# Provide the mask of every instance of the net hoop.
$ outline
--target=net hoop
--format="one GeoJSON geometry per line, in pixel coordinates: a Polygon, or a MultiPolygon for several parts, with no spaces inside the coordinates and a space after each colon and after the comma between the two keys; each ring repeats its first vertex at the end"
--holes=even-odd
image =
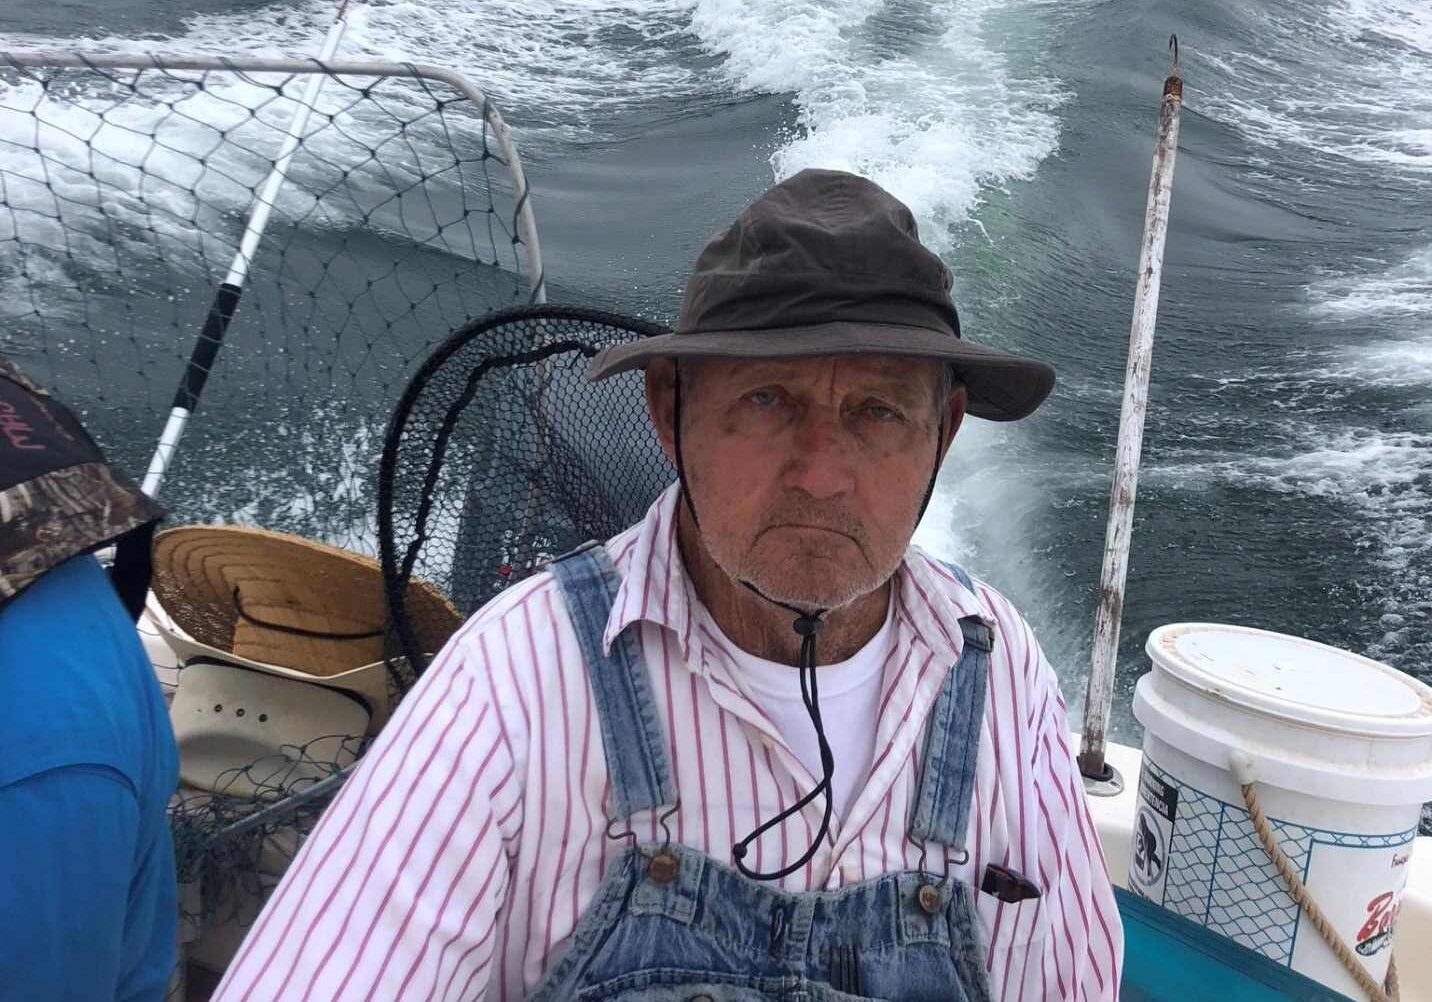
{"type": "Polygon", "coordinates": [[[510,129],[496,107],[482,91],[457,72],[426,64],[371,61],[261,58],[233,58],[205,55],[151,53],[140,56],[94,54],[79,52],[16,51],[0,51],[0,62],[17,70],[74,68],[96,70],[227,71],[239,74],[274,73],[364,77],[400,77],[441,82],[454,88],[480,109],[503,154],[517,198],[516,216],[525,271],[528,278],[531,304],[545,303],[546,293],[539,238],[527,179],[510,129]]]}
{"type": "MultiPolygon", "coordinates": [[[[545,320],[590,323],[608,329],[624,329],[637,338],[668,334],[667,328],[635,318],[594,309],[555,305],[537,305],[498,310],[459,329],[433,351],[409,382],[395,408],[386,433],[379,468],[377,534],[389,618],[413,675],[421,675],[434,651],[424,651],[417,639],[418,632],[406,606],[406,584],[412,573],[412,554],[425,542],[426,520],[421,518],[416,537],[402,553],[396,538],[393,483],[398,474],[399,457],[414,409],[432,379],[454,355],[492,331],[517,323],[545,320]]],[[[529,352],[507,354],[481,364],[470,377],[477,386],[485,372],[511,365],[528,365],[574,352],[589,356],[596,352],[575,343],[562,342],[529,352]]],[[[430,476],[442,465],[444,459],[441,441],[428,467],[430,476]]]]}

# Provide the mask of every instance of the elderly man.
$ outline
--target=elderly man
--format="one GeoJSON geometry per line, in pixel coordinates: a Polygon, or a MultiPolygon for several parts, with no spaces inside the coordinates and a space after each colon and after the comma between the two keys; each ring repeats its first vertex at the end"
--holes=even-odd
{"type": "Polygon", "coordinates": [[[699,255],[676,333],[609,348],[593,362],[592,379],[644,365],[651,421],[681,477],[628,532],[564,558],[481,609],[436,660],[324,819],[245,943],[217,996],[223,1001],[376,999],[935,1000],[1115,999],[1123,938],[1110,886],[1070,749],[1058,682],[1021,616],[993,589],[909,546],[941,462],[965,415],[1012,421],[1035,409],[1054,383],[1050,367],[961,340],[946,267],[920,244],[909,210],[873,184],[848,174],[808,170],[766,192],[699,255]]]}

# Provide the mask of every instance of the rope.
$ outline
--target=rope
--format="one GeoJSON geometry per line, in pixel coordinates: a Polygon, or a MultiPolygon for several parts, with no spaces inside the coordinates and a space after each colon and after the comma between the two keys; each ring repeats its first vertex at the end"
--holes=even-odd
{"type": "MultiPolygon", "coordinates": [[[[1399,1002],[1399,987],[1394,958],[1390,958],[1385,983],[1379,986],[1309,893],[1293,865],[1282,850],[1273,833],[1270,823],[1260,807],[1253,782],[1240,783],[1240,789],[1255,831],[1264,850],[1283,878],[1293,899],[1297,902],[1328,946],[1373,1002],[1399,1002]]],[[[1235,772],[1243,772],[1235,764],[1235,772]]],[[[1239,779],[1248,778],[1245,772],[1239,779]]]]}

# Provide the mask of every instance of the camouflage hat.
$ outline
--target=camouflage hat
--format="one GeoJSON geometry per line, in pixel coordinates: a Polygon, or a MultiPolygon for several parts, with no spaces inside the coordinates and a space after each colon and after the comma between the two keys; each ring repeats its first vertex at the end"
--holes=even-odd
{"type": "MultiPolygon", "coordinates": [[[[12,363],[0,355],[0,608],[49,571],[74,556],[95,551],[137,533],[147,558],[148,538],[164,510],[108,465],[100,449],[68,409],[20,373],[12,363]]],[[[133,589],[121,589],[127,605],[135,612],[133,589]]]]}

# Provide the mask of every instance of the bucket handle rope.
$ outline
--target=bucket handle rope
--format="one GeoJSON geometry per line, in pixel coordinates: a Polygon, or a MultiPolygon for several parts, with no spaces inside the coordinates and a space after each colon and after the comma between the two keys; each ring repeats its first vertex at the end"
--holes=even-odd
{"type": "Polygon", "coordinates": [[[1282,877],[1291,895],[1311,921],[1321,937],[1350,974],[1374,1002],[1398,1002],[1400,996],[1394,956],[1390,959],[1385,981],[1382,985],[1378,984],[1311,896],[1294,866],[1282,850],[1260,805],[1256,791],[1251,759],[1244,753],[1236,751],[1230,754],[1230,766],[1240,786],[1241,793],[1255,831],[1264,850],[1282,877]]]}

